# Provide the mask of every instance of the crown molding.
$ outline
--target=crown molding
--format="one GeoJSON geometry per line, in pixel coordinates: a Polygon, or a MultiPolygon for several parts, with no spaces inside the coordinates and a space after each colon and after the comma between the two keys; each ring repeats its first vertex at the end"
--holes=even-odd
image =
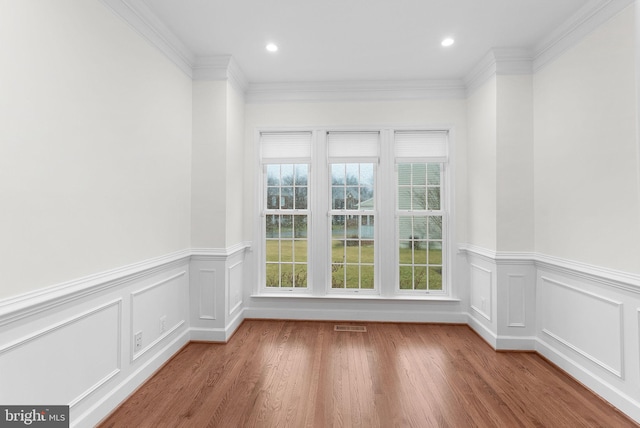
{"type": "Polygon", "coordinates": [[[190,77],[193,77],[193,67],[196,57],[166,26],[149,8],[143,0],[98,0],[102,3],[116,15],[122,19],[135,31],[152,45],[158,49],[181,70],[190,77]]]}
{"type": "Polygon", "coordinates": [[[361,101],[394,100],[454,99],[464,99],[466,95],[464,82],[460,80],[412,80],[410,81],[335,81],[313,82],[271,83],[249,83],[246,95],[246,101],[251,103],[272,102],[330,101],[361,101]]]}
{"type": "Polygon", "coordinates": [[[227,70],[228,79],[231,84],[238,92],[244,96],[247,90],[249,83],[244,73],[237,63],[233,57],[231,57],[227,70]]]}
{"type": "Polygon", "coordinates": [[[553,61],[568,49],[578,43],[585,37],[605,22],[634,2],[634,0],[591,0],[531,49],[519,48],[495,48],[489,51],[478,64],[471,69],[464,79],[468,96],[494,76],[499,75],[507,75],[530,74],[535,73],[547,64],[553,61]]]}
{"type": "Polygon", "coordinates": [[[520,75],[531,74],[533,69],[532,53],[529,49],[519,48],[494,48],[488,52],[478,64],[470,70],[464,79],[468,95],[477,89],[485,83],[492,77],[498,75],[520,75]]]}
{"type": "Polygon", "coordinates": [[[581,8],[571,17],[535,45],[534,52],[533,71],[536,72],[555,59],[568,49],[575,45],[585,37],[601,25],[620,12],[626,7],[632,4],[635,0],[591,0],[581,8]]]}
{"type": "Polygon", "coordinates": [[[193,79],[198,81],[213,80],[227,80],[239,93],[244,94],[249,86],[248,82],[243,72],[231,55],[219,55],[217,56],[198,57],[193,67],[193,79]]]}
{"type": "Polygon", "coordinates": [[[198,57],[193,65],[193,80],[226,80],[228,77],[228,68],[231,61],[231,55],[220,55],[218,56],[198,57]]]}
{"type": "Polygon", "coordinates": [[[530,49],[514,48],[497,48],[492,50],[493,55],[495,59],[496,69],[496,75],[524,75],[532,73],[532,53],[530,49]]]}
{"type": "Polygon", "coordinates": [[[411,100],[438,99],[464,99],[492,77],[498,75],[530,74],[536,72],[576,44],[599,26],[631,4],[635,0],[591,0],[531,49],[525,48],[492,48],[479,63],[470,70],[462,80],[365,81],[265,83],[250,83],[231,55],[198,57],[184,45],[150,9],[144,0],[99,0],[109,9],[125,21],[141,36],[157,48],[193,80],[227,80],[249,103],[272,102],[336,101],[411,100]]]}

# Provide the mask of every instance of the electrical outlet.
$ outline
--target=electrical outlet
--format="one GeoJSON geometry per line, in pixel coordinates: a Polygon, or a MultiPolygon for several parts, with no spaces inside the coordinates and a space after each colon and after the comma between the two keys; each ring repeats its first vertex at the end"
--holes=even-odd
{"type": "Polygon", "coordinates": [[[160,318],[160,333],[164,333],[166,330],[166,315],[165,315],[160,318]]]}
{"type": "Polygon", "coordinates": [[[134,335],[134,352],[137,352],[141,350],[142,348],[142,331],[138,332],[134,335]]]}

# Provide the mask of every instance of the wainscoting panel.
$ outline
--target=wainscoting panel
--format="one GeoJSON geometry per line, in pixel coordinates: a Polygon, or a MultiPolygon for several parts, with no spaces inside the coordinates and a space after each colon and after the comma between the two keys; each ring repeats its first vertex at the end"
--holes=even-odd
{"type": "Polygon", "coordinates": [[[147,352],[164,338],[169,335],[187,322],[188,315],[187,310],[187,297],[189,288],[187,271],[183,270],[168,277],[137,290],[131,292],[131,338],[132,360],[136,359],[147,352]],[[136,334],[141,334],[141,340],[136,350],[136,334]]]}
{"type": "Polygon", "coordinates": [[[137,388],[188,341],[189,252],[179,251],[164,256],[82,278],[0,302],[0,403],[22,405],[70,405],[70,427],[93,427],[137,388]],[[141,346],[134,357],[134,331],[143,331],[141,346]]]}
{"type": "Polygon", "coordinates": [[[199,318],[207,320],[216,320],[216,295],[215,291],[216,287],[216,269],[200,269],[198,277],[199,295],[199,318]]]}
{"type": "Polygon", "coordinates": [[[489,321],[492,321],[492,272],[489,270],[472,263],[470,266],[471,271],[470,276],[470,291],[471,309],[489,321]]]}
{"type": "Polygon", "coordinates": [[[497,253],[470,247],[461,251],[458,281],[451,298],[427,301],[379,298],[356,300],[341,298],[295,298],[251,295],[252,272],[245,260],[249,244],[243,243],[229,249],[217,249],[182,251],[74,281],[0,303],[0,402],[7,404],[67,404],[71,406],[71,427],[93,427],[190,340],[226,341],[245,318],[271,318],[366,321],[467,323],[496,349],[536,350],[634,419],[640,422],[640,276],[632,273],[616,272],[538,255],[497,253]],[[142,331],[140,346],[136,351],[135,333],[142,331]]]}
{"type": "Polygon", "coordinates": [[[119,373],[121,369],[121,325],[122,299],[116,299],[80,313],[11,343],[3,345],[0,349],[0,402],[4,404],[67,404],[73,407],[119,373]]]}
{"type": "Polygon", "coordinates": [[[250,247],[250,243],[244,242],[225,249],[208,248],[194,249],[191,258],[190,270],[192,277],[198,279],[191,282],[190,305],[190,329],[191,339],[197,341],[226,342],[243,320],[243,294],[245,287],[244,258],[250,247]]]}
{"type": "Polygon", "coordinates": [[[587,291],[544,276],[541,279],[541,288],[540,324],[542,333],[551,338],[557,343],[575,352],[600,367],[620,378],[624,378],[623,317],[623,307],[621,302],[587,291]]]}
{"type": "Polygon", "coordinates": [[[234,314],[242,305],[243,283],[243,262],[239,261],[228,268],[228,272],[229,290],[228,294],[229,302],[229,315],[234,314]]]}
{"type": "Polygon", "coordinates": [[[526,279],[524,275],[507,275],[508,299],[508,318],[507,322],[509,327],[526,327],[526,279]]]}

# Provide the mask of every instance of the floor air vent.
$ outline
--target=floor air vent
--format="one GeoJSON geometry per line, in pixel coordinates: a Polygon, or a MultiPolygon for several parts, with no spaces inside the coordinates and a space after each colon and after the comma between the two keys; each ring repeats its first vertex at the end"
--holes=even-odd
{"type": "Polygon", "coordinates": [[[335,325],[334,328],[335,331],[348,332],[366,332],[366,326],[348,325],[335,325]]]}

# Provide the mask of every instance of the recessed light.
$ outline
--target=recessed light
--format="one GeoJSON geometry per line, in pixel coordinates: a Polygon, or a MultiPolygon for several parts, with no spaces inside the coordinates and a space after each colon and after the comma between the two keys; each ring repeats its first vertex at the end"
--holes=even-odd
{"type": "Polygon", "coordinates": [[[441,45],[444,47],[448,47],[454,44],[454,39],[450,38],[446,38],[442,40],[441,45]]]}
{"type": "Polygon", "coordinates": [[[276,52],[278,50],[278,46],[273,43],[270,43],[266,45],[266,49],[270,52],[276,52]]]}

